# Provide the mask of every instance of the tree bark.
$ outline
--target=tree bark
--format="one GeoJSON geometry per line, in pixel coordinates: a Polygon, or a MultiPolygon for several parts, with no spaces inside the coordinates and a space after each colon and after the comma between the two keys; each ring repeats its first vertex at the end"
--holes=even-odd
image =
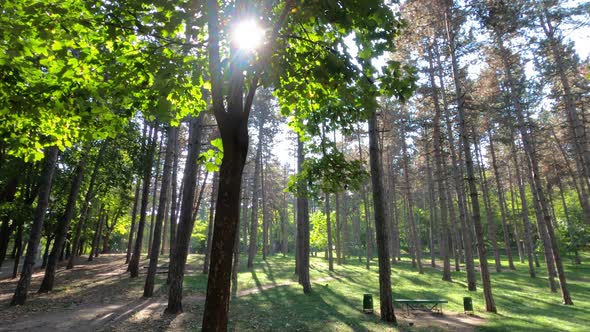
{"type": "Polygon", "coordinates": [[[64,245],[71,220],[75,214],[76,202],[84,176],[88,156],[89,148],[88,146],[83,153],[74,173],[68,198],[65,211],[63,215],[60,219],[56,228],[54,244],[46,267],[45,274],[38,293],[44,293],[53,290],[55,275],[58,259],[64,245]]]}
{"type": "Polygon", "coordinates": [[[150,130],[150,143],[146,146],[146,150],[144,155],[145,161],[144,167],[142,195],[141,202],[140,216],[138,224],[136,240],[134,244],[134,250],[129,265],[130,277],[135,278],[139,276],[139,263],[141,255],[146,217],[150,186],[154,154],[157,141],[157,133],[158,129],[156,123],[150,130]]]}
{"type": "Polygon", "coordinates": [[[492,163],[498,196],[498,200],[500,207],[501,216],[503,229],[503,234],[509,266],[512,271],[516,269],[513,262],[513,258],[512,251],[510,243],[510,238],[509,227],[507,219],[507,212],[505,209],[505,202],[504,193],[496,160],[496,157],[494,145],[494,139],[490,128],[488,128],[488,132],[490,147],[490,152],[492,159],[492,163]]]}
{"type": "Polygon", "coordinates": [[[143,297],[149,297],[153,296],[153,293],[159,257],[160,247],[162,236],[162,226],[164,219],[166,216],[166,209],[168,202],[168,188],[170,184],[171,171],[173,160],[175,141],[177,136],[176,132],[178,128],[170,125],[167,131],[167,140],[162,175],[161,188],[158,206],[157,216],[155,221],[153,238],[147,275],[145,283],[143,297]]]}
{"type": "MultiPolygon", "coordinates": [[[[158,185],[160,174],[160,165],[162,150],[163,139],[164,138],[160,139],[155,166],[155,175],[152,200],[151,208],[150,225],[149,230],[148,245],[147,258],[149,259],[151,255],[152,251],[153,235],[155,226],[154,221],[156,214],[157,203],[156,205],[158,191],[161,192],[165,188],[161,187],[158,187],[158,185]]],[[[157,133],[154,137],[156,141],[158,140],[157,133]]]]}
{"type": "MultiPolygon", "coordinates": [[[[298,270],[299,284],[303,285],[303,290],[306,294],[311,293],[311,286],[309,272],[309,243],[310,239],[309,218],[309,205],[307,197],[307,189],[305,184],[301,183],[298,188],[297,199],[297,254],[298,270]]],[[[301,135],[299,134],[297,154],[297,160],[298,172],[302,171],[304,160],[303,144],[301,135]]]]}
{"type": "Polygon", "coordinates": [[[186,161],[183,178],[183,186],[182,201],[176,234],[176,242],[172,250],[169,265],[169,278],[168,305],[165,312],[171,314],[177,314],[182,312],[182,287],[187,256],[187,252],[194,223],[193,215],[193,204],[195,196],[197,165],[197,161],[200,151],[201,126],[203,121],[203,112],[201,112],[198,117],[191,117],[189,123],[188,155],[186,161]]]}
{"type": "Polygon", "coordinates": [[[49,200],[53,176],[59,152],[58,146],[53,146],[46,149],[43,163],[43,167],[39,181],[39,190],[38,201],[29,237],[26,256],[23,265],[20,279],[17,285],[12,299],[10,305],[22,305],[25,303],[35,263],[36,255],[41,236],[46,213],[49,204],[49,200]]]}
{"type": "Polygon", "coordinates": [[[252,206],[251,210],[250,231],[250,236],[247,266],[249,269],[253,268],[253,262],[258,249],[257,237],[258,229],[258,208],[260,193],[260,182],[262,181],[260,177],[261,171],[262,147],[262,141],[261,137],[262,129],[262,121],[260,122],[258,133],[258,144],[255,159],[255,164],[253,180],[252,206]]]}
{"type": "Polygon", "coordinates": [[[523,177],[522,177],[515,145],[512,139],[511,150],[514,164],[515,168],[515,172],[516,180],[518,184],[521,204],[521,216],[523,220],[526,245],[526,251],[528,259],[529,270],[529,274],[531,278],[536,278],[536,273],[535,268],[533,264],[533,257],[535,254],[535,248],[533,240],[532,229],[531,223],[529,217],[529,212],[528,205],[524,183],[523,177]]]}
{"type": "MultiPolygon", "coordinates": [[[[421,258],[421,242],[419,238],[417,228],[414,217],[414,203],[413,194],[411,190],[411,186],[409,172],[410,169],[409,164],[407,146],[405,139],[406,131],[405,127],[407,124],[408,118],[407,120],[408,115],[404,113],[404,120],[401,126],[401,132],[402,158],[405,184],[404,186],[408,209],[408,222],[410,230],[411,244],[413,255],[417,262],[417,266],[420,274],[424,274],[421,258]]],[[[450,267],[448,266],[449,277],[450,279],[450,267]]],[[[446,256],[446,261],[448,264],[448,256],[446,256]]]]}
{"type": "Polygon", "coordinates": [[[379,150],[379,140],[377,128],[377,115],[375,110],[373,110],[368,122],[369,134],[369,150],[370,168],[373,196],[373,202],[375,221],[375,228],[377,239],[377,248],[379,267],[380,310],[381,314],[381,320],[397,325],[396,317],[394,312],[391,279],[391,270],[389,252],[389,232],[388,225],[385,219],[385,207],[383,197],[382,173],[379,150]]]}
{"type": "Polygon", "coordinates": [[[334,271],[333,260],[333,253],[332,246],[333,248],[332,237],[331,213],[330,200],[330,195],[329,193],[325,193],[325,212],[326,216],[327,234],[327,248],[329,267],[329,271],[334,271]]]}
{"type": "Polygon", "coordinates": [[[452,14],[451,7],[447,6],[444,11],[444,19],[447,39],[452,68],[452,75],[455,88],[455,94],[457,98],[457,109],[458,113],[460,134],[465,162],[467,179],[471,200],[473,225],[475,230],[479,255],[480,269],[485,303],[487,312],[497,312],[493,297],[490,278],[487,261],[486,251],[483,232],[483,228],[481,224],[480,208],[479,203],[470,144],[467,127],[465,111],[465,97],[463,93],[460,79],[458,63],[455,52],[455,36],[451,29],[452,14]]]}
{"type": "Polygon", "coordinates": [[[217,171],[213,176],[211,191],[210,203],[209,212],[209,221],[208,230],[207,243],[204,260],[203,269],[203,273],[207,274],[209,270],[211,249],[212,240],[214,223],[215,207],[215,203],[217,199],[218,179],[219,179],[217,171]]]}

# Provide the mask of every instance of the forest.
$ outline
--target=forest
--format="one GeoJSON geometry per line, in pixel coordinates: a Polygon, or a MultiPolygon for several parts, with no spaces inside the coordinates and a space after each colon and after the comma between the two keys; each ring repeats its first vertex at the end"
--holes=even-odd
{"type": "Polygon", "coordinates": [[[590,321],[590,119],[590,1],[578,0],[147,0],[37,0],[0,2],[0,331],[586,331],[590,321]]]}

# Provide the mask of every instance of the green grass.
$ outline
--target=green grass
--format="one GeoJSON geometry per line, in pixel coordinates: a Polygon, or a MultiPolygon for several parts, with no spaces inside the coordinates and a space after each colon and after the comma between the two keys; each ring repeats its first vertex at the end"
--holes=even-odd
{"type": "MultiPolygon", "coordinates": [[[[442,282],[440,270],[425,268],[425,274],[419,275],[406,260],[401,264],[393,266],[392,279],[394,298],[444,298],[450,302],[443,307],[445,311],[463,312],[462,302],[463,296],[472,296],[476,314],[486,319],[486,325],[477,329],[483,331],[587,331],[590,326],[590,267],[586,264],[573,266],[570,261],[565,261],[568,284],[575,306],[562,306],[560,293],[550,293],[544,265],[537,269],[538,275],[536,279],[528,278],[528,265],[516,263],[516,271],[507,270],[507,262],[503,262],[504,269],[502,273],[492,273],[492,287],[499,314],[486,314],[479,276],[477,293],[466,291],[465,272],[452,272],[453,282],[442,282]]],[[[397,330],[379,321],[378,315],[365,315],[361,311],[363,293],[374,294],[375,309],[379,308],[377,261],[373,260],[370,272],[354,258],[343,265],[335,265],[334,275],[340,279],[314,283],[317,279],[329,276],[327,260],[319,257],[312,257],[310,266],[313,294],[304,295],[300,286],[295,285],[272,288],[258,293],[233,299],[230,308],[230,328],[241,331],[256,330],[275,331],[279,330],[330,331],[370,331],[397,330]]],[[[258,259],[252,272],[245,268],[245,257],[241,257],[238,288],[241,290],[294,281],[294,257],[277,255],[268,258],[266,262],[258,259]]],[[[191,255],[187,264],[189,270],[198,270],[185,278],[185,286],[188,292],[205,293],[206,276],[201,274],[202,255],[191,255]]],[[[417,331],[406,326],[399,329],[405,331],[417,331]]],[[[590,261],[590,254],[584,254],[584,262],[590,261]]]]}

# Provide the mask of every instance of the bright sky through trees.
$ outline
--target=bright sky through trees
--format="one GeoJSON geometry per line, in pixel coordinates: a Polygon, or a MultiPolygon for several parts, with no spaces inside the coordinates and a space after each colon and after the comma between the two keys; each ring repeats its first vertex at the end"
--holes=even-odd
{"type": "Polygon", "coordinates": [[[232,41],[236,43],[239,48],[244,50],[251,51],[255,49],[262,44],[265,32],[258,24],[254,19],[246,19],[238,24],[233,28],[232,35],[232,41]]]}

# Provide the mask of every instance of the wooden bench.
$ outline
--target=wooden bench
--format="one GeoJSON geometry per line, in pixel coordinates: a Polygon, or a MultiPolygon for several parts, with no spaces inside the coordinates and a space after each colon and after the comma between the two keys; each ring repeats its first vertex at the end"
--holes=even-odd
{"type": "Polygon", "coordinates": [[[394,299],[393,301],[400,304],[402,308],[405,306],[408,314],[410,310],[425,310],[432,311],[437,313],[442,314],[442,306],[444,303],[448,303],[448,301],[443,299],[394,299]]]}

